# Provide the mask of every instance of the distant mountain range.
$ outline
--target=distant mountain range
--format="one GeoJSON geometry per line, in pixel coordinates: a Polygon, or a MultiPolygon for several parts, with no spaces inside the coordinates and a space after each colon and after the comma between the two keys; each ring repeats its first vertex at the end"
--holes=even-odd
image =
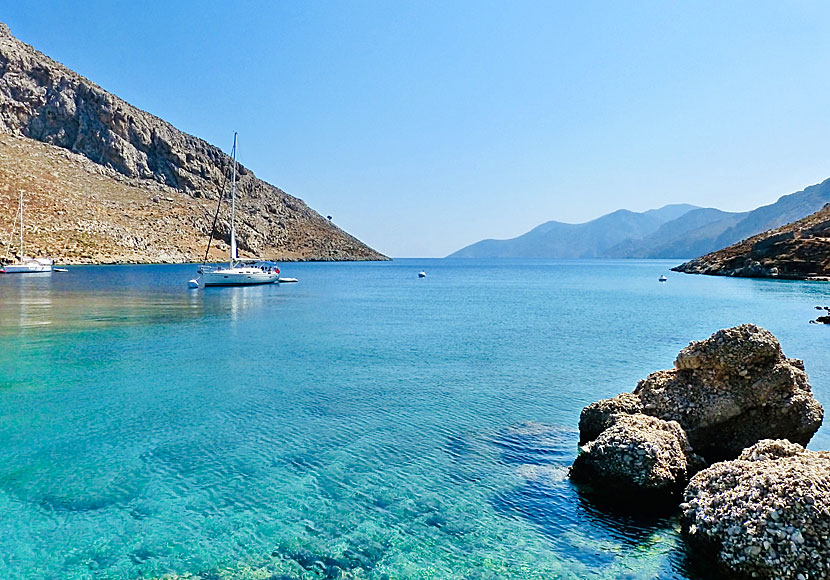
{"type": "Polygon", "coordinates": [[[490,239],[480,241],[451,254],[448,258],[556,258],[571,259],[594,258],[685,258],[707,254],[767,230],[773,229],[802,218],[817,211],[830,201],[830,178],[821,183],[792,194],[783,196],[774,203],[748,212],[726,212],[713,208],[703,208],[686,204],[669,205],[658,209],[639,213],[626,210],[619,210],[585,223],[573,224],[549,221],[516,238],[501,240],[490,239]]]}

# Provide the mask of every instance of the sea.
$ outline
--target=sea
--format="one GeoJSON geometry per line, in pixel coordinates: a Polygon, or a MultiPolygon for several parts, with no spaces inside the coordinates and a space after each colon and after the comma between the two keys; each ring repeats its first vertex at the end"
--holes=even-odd
{"type": "MultiPolygon", "coordinates": [[[[803,359],[815,396],[830,407],[830,326],[808,324],[830,300],[829,283],[692,276],[668,271],[678,261],[528,261],[402,259],[384,263],[283,263],[283,275],[299,278],[299,283],[240,288],[187,289],[194,265],[71,266],[66,273],[0,276],[0,579],[251,579],[610,579],[713,580],[683,547],[676,513],[642,514],[599,506],[568,480],[568,468],[577,453],[579,413],[586,404],[630,390],[649,373],[670,367],[680,348],[726,327],[753,322],[775,333],[788,357],[803,359]]],[[[830,429],[822,427],[809,447],[830,450],[830,429]]]]}

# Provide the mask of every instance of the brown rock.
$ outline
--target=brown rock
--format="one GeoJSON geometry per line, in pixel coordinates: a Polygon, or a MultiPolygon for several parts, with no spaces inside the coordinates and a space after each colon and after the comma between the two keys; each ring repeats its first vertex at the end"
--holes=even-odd
{"type": "Polygon", "coordinates": [[[674,271],[699,274],[746,277],[772,277],[790,279],[826,279],[830,274],[830,204],[826,204],[821,210],[802,219],[772,230],[754,236],[726,248],[708,254],[675,267],[674,271]]]}
{"type": "Polygon", "coordinates": [[[604,399],[588,405],[582,410],[579,423],[580,439],[581,445],[597,438],[601,432],[610,427],[618,414],[634,414],[642,411],[642,404],[639,397],[631,393],[623,393],[609,399],[604,399]]]}

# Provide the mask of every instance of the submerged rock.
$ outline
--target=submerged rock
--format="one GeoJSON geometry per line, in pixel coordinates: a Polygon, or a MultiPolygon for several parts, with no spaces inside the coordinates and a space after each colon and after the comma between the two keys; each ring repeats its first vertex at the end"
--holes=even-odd
{"type": "Polygon", "coordinates": [[[830,452],[813,452],[786,440],[763,440],[742,452],[737,460],[718,463],[702,471],[693,477],[684,494],[682,525],[683,534],[698,555],[712,558],[724,575],[730,578],[749,578],[789,580],[826,579],[830,577],[830,452]]]}
{"type": "Polygon", "coordinates": [[[620,498],[641,497],[662,498],[668,500],[680,493],[692,474],[704,465],[702,459],[695,455],[681,426],[676,421],[666,421],[639,413],[635,414],[624,414],[616,413],[606,420],[611,424],[588,444],[583,446],[571,470],[571,476],[574,481],[588,483],[620,498]]]}

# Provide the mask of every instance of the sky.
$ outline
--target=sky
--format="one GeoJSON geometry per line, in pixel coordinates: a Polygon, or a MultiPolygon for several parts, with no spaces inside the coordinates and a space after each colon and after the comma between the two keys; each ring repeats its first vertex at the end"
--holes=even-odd
{"type": "Polygon", "coordinates": [[[484,238],[513,238],[548,220],[579,223],[621,208],[642,211],[672,203],[687,203],[733,211],[747,211],[830,177],[830,3],[817,1],[689,1],[581,2],[398,1],[232,2],[197,1],[79,2],[0,0],[0,17],[14,35],[125,100],[229,152],[235,131],[239,131],[239,160],[261,178],[306,201],[314,209],[381,252],[394,257],[440,257],[484,238]]]}

